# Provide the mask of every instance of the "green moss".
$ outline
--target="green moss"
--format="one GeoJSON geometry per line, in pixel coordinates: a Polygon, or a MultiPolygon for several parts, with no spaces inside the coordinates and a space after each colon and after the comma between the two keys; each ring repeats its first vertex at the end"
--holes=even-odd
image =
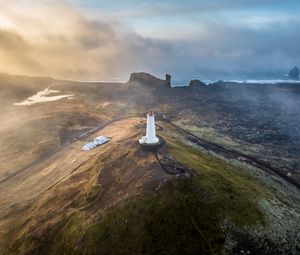
{"type": "Polygon", "coordinates": [[[55,246],[55,242],[56,238],[60,234],[66,223],[66,220],[63,221],[44,232],[42,236],[38,236],[34,233],[28,233],[28,235],[25,235],[17,239],[11,247],[9,247],[8,251],[3,254],[7,255],[16,254],[36,255],[45,254],[50,254],[51,249],[55,246]]]}
{"type": "Polygon", "coordinates": [[[50,248],[47,254],[55,255],[56,254],[76,254],[76,252],[81,250],[81,240],[82,240],[85,229],[85,219],[82,215],[78,213],[74,215],[71,218],[56,237],[55,236],[53,244],[50,248]]]}
{"type": "Polygon", "coordinates": [[[197,187],[197,183],[191,178],[190,180],[171,183],[166,186],[156,194],[139,197],[115,208],[96,223],[88,227],[84,230],[78,226],[83,224],[76,218],[70,220],[62,230],[61,234],[55,240],[55,247],[50,254],[159,254],[195,254],[195,250],[201,254],[221,253],[221,251],[224,240],[222,233],[218,225],[218,221],[207,208],[208,205],[202,195],[202,190],[197,187]]]}
{"type": "Polygon", "coordinates": [[[88,193],[86,198],[88,203],[93,203],[97,202],[97,201],[101,196],[103,191],[103,187],[99,184],[97,184],[93,186],[92,187],[88,193]]]}
{"type": "Polygon", "coordinates": [[[168,139],[168,143],[175,158],[190,168],[194,170],[195,174],[194,178],[197,183],[207,194],[207,196],[211,203],[211,207],[215,210],[219,217],[224,218],[231,218],[236,225],[240,226],[264,223],[264,216],[257,204],[257,199],[266,196],[267,192],[263,186],[257,181],[252,178],[236,167],[227,163],[223,160],[217,158],[213,156],[195,149],[192,147],[171,139],[168,139]]]}

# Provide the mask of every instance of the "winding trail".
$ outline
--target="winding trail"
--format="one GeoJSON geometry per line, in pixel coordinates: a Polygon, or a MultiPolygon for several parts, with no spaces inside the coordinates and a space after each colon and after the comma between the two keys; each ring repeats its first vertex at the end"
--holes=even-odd
{"type": "MultiPolygon", "coordinates": [[[[285,180],[300,190],[300,183],[286,175],[279,169],[270,165],[270,164],[250,156],[234,150],[228,149],[220,145],[206,140],[182,128],[177,125],[166,119],[162,119],[159,121],[165,122],[173,127],[178,130],[188,135],[190,141],[194,143],[207,150],[210,150],[227,158],[241,161],[240,158],[243,158],[243,161],[266,172],[277,175],[285,180]]],[[[101,129],[117,121],[134,117],[142,117],[142,115],[129,115],[127,116],[121,116],[114,119],[108,121],[84,133],[79,135],[64,146],[63,146],[53,153],[54,154],[62,150],[64,147],[89,136],[95,133],[101,129]]],[[[168,169],[176,166],[169,165],[162,163],[156,151],[154,154],[156,159],[164,171],[169,174],[181,174],[186,172],[187,170],[180,167],[176,167],[176,172],[171,171],[168,169]]],[[[12,178],[20,174],[38,162],[33,162],[25,167],[24,167],[5,177],[0,180],[0,185],[6,182],[12,178]]],[[[162,131],[163,127],[159,126],[162,131]]]]}
{"type": "Polygon", "coordinates": [[[162,163],[161,160],[160,160],[157,152],[154,152],[154,155],[161,168],[168,174],[175,175],[179,174],[183,174],[187,172],[187,169],[175,165],[167,164],[162,163]],[[178,170],[175,172],[171,171],[167,168],[172,168],[178,170]]]}
{"type": "MultiPolygon", "coordinates": [[[[220,145],[206,140],[182,128],[177,125],[166,119],[159,120],[165,122],[172,126],[176,129],[190,136],[190,141],[200,146],[207,150],[210,150],[217,154],[219,154],[227,158],[236,160],[241,161],[240,158],[243,158],[244,162],[260,169],[271,174],[274,174],[282,178],[300,190],[300,183],[286,175],[279,169],[270,165],[269,163],[260,160],[252,156],[233,150],[224,147],[220,145]]],[[[133,117],[143,117],[140,115],[130,115],[128,116],[121,116],[106,123],[98,126],[97,127],[82,134],[78,138],[71,142],[72,143],[90,135],[110,124],[117,121],[133,117]]],[[[162,163],[158,156],[156,151],[154,154],[158,162],[164,171],[169,174],[181,174],[186,172],[186,169],[177,167],[177,172],[170,171],[167,167],[173,167],[162,163]]],[[[163,127],[157,126],[163,131],[163,127]]]]}
{"type": "MultiPolygon", "coordinates": [[[[79,140],[83,139],[93,134],[107,126],[115,122],[125,119],[138,116],[130,115],[128,116],[121,116],[114,119],[110,120],[87,131],[79,135],[75,138],[74,138],[70,141],[53,152],[51,152],[51,155],[53,155],[63,150],[65,147],[70,145],[74,143],[79,140]]],[[[37,159],[27,165],[0,179],[0,185],[19,175],[38,163],[42,162],[43,160],[48,158],[50,155],[47,155],[42,158],[37,159]]]]}
{"type": "Polygon", "coordinates": [[[243,158],[243,161],[255,167],[265,171],[269,173],[274,174],[282,178],[297,188],[300,189],[300,183],[286,175],[279,169],[270,165],[270,164],[262,161],[253,157],[234,150],[228,149],[218,144],[213,143],[206,140],[197,136],[194,134],[182,128],[168,120],[161,120],[172,126],[176,129],[190,136],[190,141],[200,146],[207,150],[211,150],[217,154],[223,155],[224,157],[241,161],[239,158],[243,158]]]}

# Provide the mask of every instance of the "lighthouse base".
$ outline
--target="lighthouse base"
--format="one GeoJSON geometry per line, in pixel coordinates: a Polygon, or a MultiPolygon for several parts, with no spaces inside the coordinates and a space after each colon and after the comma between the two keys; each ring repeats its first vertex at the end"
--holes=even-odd
{"type": "Polygon", "coordinates": [[[140,147],[141,145],[142,150],[146,151],[155,152],[160,148],[165,145],[166,142],[165,141],[161,136],[158,136],[158,142],[154,143],[146,143],[144,142],[143,144],[143,139],[140,139],[139,141],[140,147]]]}
{"type": "Polygon", "coordinates": [[[159,143],[159,139],[156,137],[150,140],[146,137],[148,136],[143,136],[142,139],[139,139],[139,143],[142,144],[155,144],[159,143]]]}

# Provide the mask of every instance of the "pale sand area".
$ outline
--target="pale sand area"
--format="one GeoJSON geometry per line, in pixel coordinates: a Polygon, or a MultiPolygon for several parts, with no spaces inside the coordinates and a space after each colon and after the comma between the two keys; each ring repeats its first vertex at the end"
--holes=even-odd
{"type": "Polygon", "coordinates": [[[45,90],[41,91],[40,91],[36,94],[30,97],[19,103],[14,103],[13,105],[19,106],[34,105],[32,104],[47,102],[59,100],[64,98],[71,99],[73,98],[73,94],[65,95],[46,96],[54,93],[58,93],[61,91],[55,90],[51,90],[48,86],[45,90]]]}

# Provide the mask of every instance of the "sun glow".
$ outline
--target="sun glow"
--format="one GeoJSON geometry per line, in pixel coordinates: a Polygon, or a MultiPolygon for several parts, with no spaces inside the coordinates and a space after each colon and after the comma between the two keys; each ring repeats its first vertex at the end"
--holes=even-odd
{"type": "Polygon", "coordinates": [[[12,28],[13,26],[13,24],[11,20],[5,16],[0,14],[0,29],[5,29],[12,28]]]}

